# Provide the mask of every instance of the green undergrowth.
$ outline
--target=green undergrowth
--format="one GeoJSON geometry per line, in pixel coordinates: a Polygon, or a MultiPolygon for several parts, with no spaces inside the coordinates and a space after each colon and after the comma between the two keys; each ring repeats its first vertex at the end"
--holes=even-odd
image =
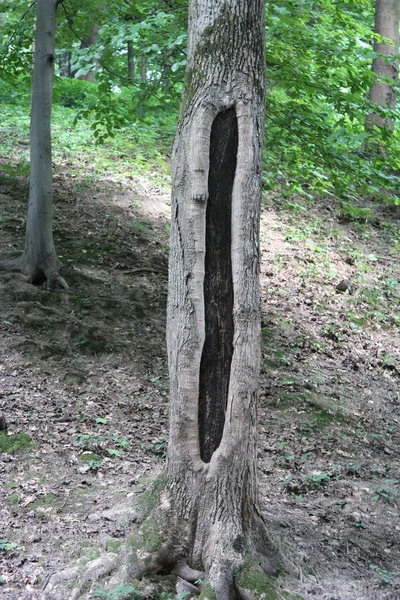
{"type": "MultiPolygon", "coordinates": [[[[57,167],[56,171],[86,178],[89,164],[91,177],[118,176],[127,177],[152,171],[159,181],[165,184],[169,178],[169,168],[164,156],[171,150],[177,115],[150,112],[140,121],[136,119],[129,98],[115,92],[116,106],[125,113],[114,120],[111,134],[100,145],[97,140],[107,131],[100,129],[100,135],[95,135],[96,124],[89,107],[96,102],[97,86],[84,81],[59,79],[55,82],[52,118],[52,136],[53,160],[57,167]],[[86,117],[80,118],[86,112],[86,117]]],[[[1,170],[11,175],[27,175],[29,171],[29,126],[30,92],[28,88],[17,97],[7,93],[9,85],[3,81],[1,95],[0,157],[5,159],[1,165],[1,170]]],[[[25,87],[21,84],[21,91],[25,87]]]]}
{"type": "MultiPolygon", "coordinates": [[[[248,591],[254,600],[279,600],[283,598],[286,600],[302,600],[302,596],[295,595],[279,587],[279,576],[266,576],[261,567],[249,558],[238,568],[235,574],[235,583],[238,588],[242,588],[248,591]]],[[[213,599],[206,594],[202,597],[213,599]]],[[[204,590],[203,588],[202,595],[204,590]]]]}
{"type": "Polygon", "coordinates": [[[8,434],[8,431],[0,431],[0,453],[7,453],[12,455],[23,452],[27,452],[31,450],[37,446],[31,442],[31,438],[28,434],[22,433],[8,434]]]}
{"type": "Polygon", "coordinates": [[[166,575],[149,575],[140,580],[136,579],[131,580],[128,584],[119,584],[110,590],[106,590],[98,587],[92,595],[93,598],[103,598],[109,600],[118,600],[121,598],[129,598],[129,600],[141,600],[150,597],[154,600],[173,600],[176,596],[175,590],[176,580],[176,576],[172,575],[167,576],[166,575]]]}

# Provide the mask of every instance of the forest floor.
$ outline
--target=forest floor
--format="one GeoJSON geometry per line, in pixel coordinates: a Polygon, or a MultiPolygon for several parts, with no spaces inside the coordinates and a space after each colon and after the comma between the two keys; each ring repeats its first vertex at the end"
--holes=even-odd
{"type": "MultiPolygon", "coordinates": [[[[116,550],[134,525],[118,507],[140,494],[163,466],[167,444],[168,388],[165,340],[169,190],[152,175],[91,175],[92,164],[81,165],[88,175],[73,173],[70,165],[60,162],[55,169],[55,238],[69,292],[48,293],[27,283],[23,275],[0,272],[0,407],[9,423],[8,452],[0,453],[0,597],[9,600],[39,599],[48,576],[75,562],[85,563],[105,552],[116,550]]],[[[284,599],[289,591],[311,599],[362,600],[400,599],[400,390],[400,224],[384,205],[368,205],[369,210],[350,211],[325,198],[312,202],[305,196],[294,200],[271,195],[263,205],[261,286],[263,314],[263,353],[259,424],[259,475],[262,505],[273,535],[296,568],[299,577],[281,576],[278,591],[284,599]],[[344,279],[351,280],[352,289],[341,293],[335,287],[344,279]]],[[[0,164],[0,254],[10,256],[22,251],[28,188],[27,174],[11,173],[0,164]]],[[[160,598],[171,598],[174,592],[164,591],[160,598]]],[[[2,156],[0,162],[9,166],[10,157],[2,156]]],[[[145,596],[154,597],[154,585],[145,596]]]]}

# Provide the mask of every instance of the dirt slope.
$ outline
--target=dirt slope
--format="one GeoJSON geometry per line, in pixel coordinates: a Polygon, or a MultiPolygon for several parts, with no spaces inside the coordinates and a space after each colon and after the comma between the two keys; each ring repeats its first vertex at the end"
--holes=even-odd
{"type": "MultiPolygon", "coordinates": [[[[86,561],[117,548],[134,525],[118,508],[119,502],[134,499],[162,467],[167,441],[168,387],[164,336],[168,245],[168,192],[142,178],[104,180],[77,193],[68,176],[56,176],[56,243],[63,265],[62,273],[72,288],[69,293],[47,293],[28,284],[21,275],[0,273],[0,405],[9,423],[9,434],[29,433],[31,444],[14,454],[0,453],[0,596],[11,600],[41,598],[41,588],[51,574],[76,561],[86,561]]],[[[384,207],[373,207],[374,218],[350,222],[340,208],[322,200],[314,206],[301,199],[296,204],[270,197],[264,206],[262,228],[263,363],[259,420],[259,472],[263,507],[274,533],[300,576],[281,579],[282,588],[315,599],[369,600],[400,599],[400,522],[398,516],[400,465],[400,330],[398,249],[400,245],[400,227],[384,207]],[[342,279],[351,280],[351,293],[335,290],[342,279]]],[[[8,256],[22,249],[27,178],[11,178],[0,171],[0,251],[8,256]]]]}

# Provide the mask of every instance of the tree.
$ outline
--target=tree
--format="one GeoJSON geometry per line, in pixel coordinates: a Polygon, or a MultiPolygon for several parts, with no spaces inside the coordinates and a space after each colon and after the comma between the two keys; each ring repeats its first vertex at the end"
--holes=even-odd
{"type": "Polygon", "coordinates": [[[91,27],[88,37],[82,38],[80,48],[81,50],[86,56],[89,52],[90,57],[84,64],[83,68],[79,69],[79,74],[82,70],[82,73],[77,75],[78,79],[85,80],[90,82],[94,82],[99,63],[97,59],[93,55],[93,48],[96,44],[100,27],[100,26],[96,24],[91,27]]]}
{"type": "MultiPolygon", "coordinates": [[[[375,11],[375,29],[374,50],[378,55],[373,61],[372,70],[376,75],[375,80],[369,92],[369,98],[371,102],[385,109],[394,109],[396,105],[396,85],[398,81],[398,61],[397,57],[399,53],[399,30],[400,0],[376,0],[375,11]]],[[[390,130],[393,130],[394,124],[393,119],[379,113],[379,111],[369,113],[366,120],[367,128],[371,128],[375,125],[381,128],[385,126],[390,130]]]]}
{"type": "Polygon", "coordinates": [[[135,62],[134,49],[132,40],[128,40],[127,43],[127,76],[130,82],[133,82],[135,77],[135,62]]]}
{"type": "MultiPolygon", "coordinates": [[[[230,0],[192,0],[189,5],[189,37],[186,82],[172,160],[172,212],[167,333],[170,385],[170,432],[167,471],[141,501],[146,517],[137,533],[114,563],[105,558],[104,573],[119,569],[113,583],[152,572],[173,571],[192,584],[199,579],[205,579],[201,596],[226,600],[233,597],[247,599],[270,590],[272,583],[267,577],[282,565],[281,558],[271,542],[258,504],[256,450],[257,400],[260,350],[259,253],[258,245],[265,82],[264,27],[264,0],[230,0]]],[[[81,580],[82,592],[89,577],[99,577],[100,563],[96,561],[81,580]]]]}
{"type": "Polygon", "coordinates": [[[263,0],[241,1],[201,0],[189,4],[189,32],[186,83],[172,161],[173,189],[167,334],[171,399],[167,494],[172,507],[173,537],[167,540],[168,556],[176,564],[184,562],[207,573],[207,580],[219,600],[231,597],[233,585],[241,596],[246,598],[240,574],[247,557],[252,556],[252,569],[271,574],[278,567],[280,560],[268,537],[257,499],[256,466],[256,409],[259,368],[260,318],[258,287],[258,239],[265,85],[264,22],[264,4],[263,0]]]}
{"type": "Polygon", "coordinates": [[[32,92],[30,147],[30,184],[25,246],[22,256],[14,260],[0,262],[0,268],[8,270],[18,270],[27,275],[33,283],[43,283],[48,290],[58,287],[67,288],[68,286],[58,271],[58,261],[55,249],[52,230],[53,216],[53,195],[51,137],[51,123],[55,36],[56,28],[56,15],[58,0],[37,0],[35,46],[32,92]]]}

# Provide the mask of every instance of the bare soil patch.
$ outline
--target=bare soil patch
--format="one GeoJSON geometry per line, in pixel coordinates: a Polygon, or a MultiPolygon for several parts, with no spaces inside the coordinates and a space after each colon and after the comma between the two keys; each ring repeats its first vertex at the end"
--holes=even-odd
{"type": "MultiPolygon", "coordinates": [[[[168,389],[164,331],[165,323],[168,235],[168,191],[144,178],[106,179],[88,187],[65,174],[55,174],[56,208],[55,240],[70,292],[48,293],[27,283],[21,275],[0,273],[0,407],[7,419],[10,433],[29,433],[31,445],[15,454],[0,453],[0,577],[0,596],[12,600],[38,598],[49,575],[75,562],[88,560],[116,550],[135,525],[127,512],[117,510],[121,503],[131,503],[163,465],[167,441],[168,389]]],[[[263,209],[262,256],[263,357],[259,425],[259,469],[262,504],[273,531],[299,575],[281,580],[282,588],[307,598],[350,600],[400,599],[400,527],[398,514],[400,467],[400,332],[398,248],[400,227],[383,208],[373,207],[377,218],[372,222],[344,222],[339,208],[323,201],[295,212],[271,198],[263,209]],[[337,284],[347,277],[353,285],[352,293],[336,291],[337,284]]],[[[22,247],[27,193],[27,178],[12,178],[0,172],[0,230],[2,255],[18,254],[22,247]]],[[[147,597],[155,597],[154,586],[147,597]]]]}

